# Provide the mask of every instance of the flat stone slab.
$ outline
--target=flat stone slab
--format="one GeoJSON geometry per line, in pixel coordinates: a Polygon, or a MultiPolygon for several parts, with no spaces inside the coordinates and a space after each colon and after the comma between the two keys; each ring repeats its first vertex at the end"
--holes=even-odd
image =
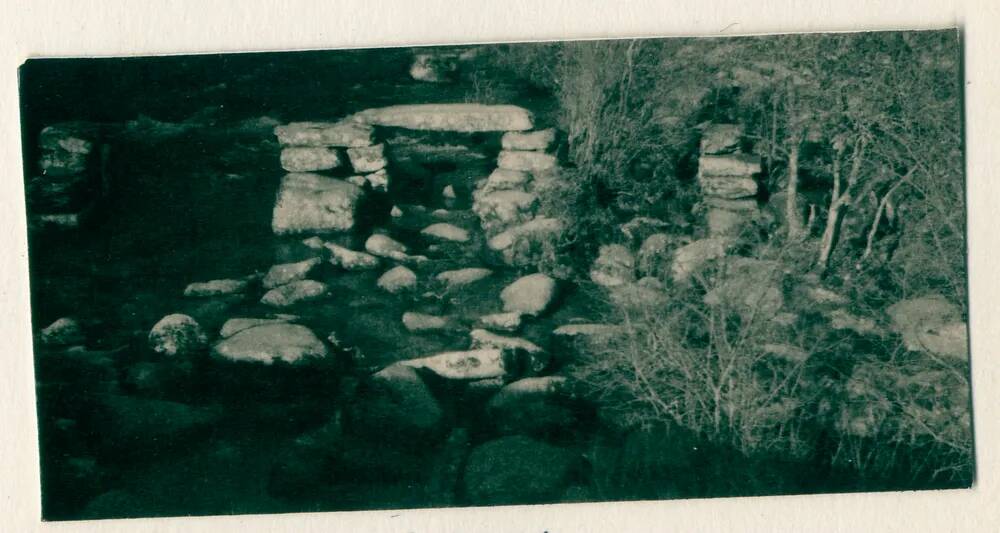
{"type": "Polygon", "coordinates": [[[423,229],[420,233],[427,237],[438,241],[442,241],[464,243],[470,241],[470,236],[467,231],[452,224],[446,223],[435,223],[423,229]]]}
{"type": "Polygon", "coordinates": [[[221,279],[202,282],[195,282],[188,285],[184,291],[184,296],[189,297],[207,297],[239,294],[245,292],[249,286],[249,281],[245,279],[221,279]]]}
{"type": "Polygon", "coordinates": [[[295,363],[305,359],[326,357],[329,353],[321,340],[309,329],[301,325],[285,323],[269,323],[247,328],[239,331],[213,347],[213,353],[222,358],[233,361],[245,361],[271,364],[277,360],[289,363],[295,363]]]}
{"type": "Polygon", "coordinates": [[[557,162],[555,156],[541,152],[510,150],[502,150],[498,156],[498,167],[502,169],[537,173],[551,170],[556,167],[557,162]]]}
{"type": "Polygon", "coordinates": [[[462,104],[429,104],[401,105],[370,109],[357,113],[352,117],[354,121],[375,126],[396,127],[417,130],[467,132],[510,131],[524,131],[532,128],[532,114],[524,108],[511,105],[462,104]]]}
{"type": "Polygon", "coordinates": [[[474,380],[507,376],[502,349],[479,349],[464,351],[446,352],[427,357],[402,361],[398,364],[415,368],[425,368],[444,378],[464,380],[474,380]]]}
{"type": "Polygon", "coordinates": [[[335,123],[321,122],[298,122],[275,127],[274,132],[280,144],[284,146],[305,146],[322,147],[326,146],[347,147],[360,147],[372,145],[373,127],[350,121],[344,121],[335,123]]]}
{"type": "Polygon", "coordinates": [[[699,160],[699,174],[704,176],[723,177],[747,177],[761,173],[761,158],[755,155],[741,154],[733,154],[731,155],[703,155],[699,160]]]}
{"type": "Polygon", "coordinates": [[[446,284],[451,288],[467,285],[479,281],[493,274],[493,270],[482,268],[471,267],[453,270],[443,271],[436,276],[437,280],[446,284]]]}
{"type": "Polygon", "coordinates": [[[291,146],[283,149],[280,156],[281,167],[288,172],[309,172],[335,169],[343,165],[343,160],[337,149],[328,147],[307,147],[291,146]]]}
{"type": "Polygon", "coordinates": [[[555,130],[551,128],[542,130],[530,132],[510,132],[505,134],[501,140],[502,148],[506,150],[529,150],[542,151],[546,150],[551,146],[555,139],[555,130]]]}
{"type": "Polygon", "coordinates": [[[288,234],[308,232],[316,233],[345,231],[354,228],[357,205],[363,193],[359,187],[345,181],[309,173],[292,173],[286,175],[282,180],[273,212],[272,229],[275,234],[288,234]]]}

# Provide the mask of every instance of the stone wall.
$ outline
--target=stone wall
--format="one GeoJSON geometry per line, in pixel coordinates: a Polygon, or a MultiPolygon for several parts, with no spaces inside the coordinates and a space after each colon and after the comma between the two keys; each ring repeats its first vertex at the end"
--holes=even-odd
{"type": "Polygon", "coordinates": [[[759,156],[741,153],[742,127],[734,124],[715,124],[707,127],[702,136],[699,164],[698,179],[706,209],[706,220],[709,237],[727,238],[736,236],[759,212],[758,200],[759,184],[757,179],[761,172],[761,162],[759,156]]]}

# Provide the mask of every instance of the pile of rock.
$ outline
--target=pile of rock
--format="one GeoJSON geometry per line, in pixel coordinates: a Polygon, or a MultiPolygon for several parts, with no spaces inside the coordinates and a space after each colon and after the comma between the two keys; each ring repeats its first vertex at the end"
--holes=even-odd
{"type": "Polygon", "coordinates": [[[38,170],[39,174],[29,180],[27,184],[27,196],[29,212],[33,223],[41,226],[78,227],[93,210],[103,190],[103,162],[106,158],[106,153],[101,144],[101,128],[94,123],[73,122],[48,126],[40,132],[38,170]]]}
{"type": "Polygon", "coordinates": [[[715,124],[707,127],[702,136],[698,178],[707,208],[707,221],[709,236],[714,237],[731,237],[737,235],[745,226],[745,222],[758,214],[758,183],[755,177],[761,173],[761,162],[758,156],[741,153],[740,148],[743,128],[734,124],[715,124]]]}
{"type": "Polygon", "coordinates": [[[491,250],[498,252],[505,263],[513,265],[525,265],[531,263],[540,244],[562,232],[562,224],[557,219],[538,217],[539,192],[555,179],[558,170],[556,157],[550,153],[555,141],[555,132],[552,128],[527,132],[508,131],[501,139],[502,149],[497,159],[498,166],[488,178],[480,183],[474,194],[473,211],[479,216],[481,224],[489,239],[488,244],[491,250]]]}

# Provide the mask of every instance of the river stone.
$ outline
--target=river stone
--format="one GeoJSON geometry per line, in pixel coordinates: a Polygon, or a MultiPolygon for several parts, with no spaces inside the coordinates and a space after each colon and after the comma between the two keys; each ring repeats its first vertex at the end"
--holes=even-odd
{"type": "Polygon", "coordinates": [[[600,246],[599,253],[590,270],[590,278],[594,283],[608,288],[621,286],[631,282],[635,279],[635,260],[631,252],[625,246],[618,244],[600,246]]]}
{"type": "Polygon", "coordinates": [[[479,324],[488,329],[509,332],[517,331],[521,327],[522,321],[522,315],[518,312],[507,312],[503,313],[498,313],[481,316],[479,319],[479,324]]]}
{"type": "Polygon", "coordinates": [[[414,289],[417,283],[417,275],[407,267],[399,265],[385,272],[377,281],[377,286],[386,291],[393,294],[414,289]]]}
{"type": "Polygon", "coordinates": [[[489,233],[497,233],[512,225],[520,224],[531,219],[538,207],[538,198],[535,194],[519,190],[501,190],[485,194],[479,193],[475,194],[472,209],[480,219],[483,229],[489,233]]]}
{"type": "Polygon", "coordinates": [[[423,229],[420,233],[429,238],[440,241],[464,243],[469,241],[470,237],[467,231],[452,224],[446,223],[435,223],[423,229]]]}
{"type": "Polygon", "coordinates": [[[386,167],[387,163],[384,152],[385,144],[378,144],[372,146],[352,148],[347,148],[347,155],[355,172],[362,173],[371,173],[382,169],[386,167]]]}
{"type": "Polygon", "coordinates": [[[482,444],[471,452],[466,465],[463,478],[466,496],[471,504],[527,504],[554,500],[567,489],[574,466],[578,463],[578,457],[572,451],[541,442],[525,436],[508,436],[482,444]]]}
{"type": "Polygon", "coordinates": [[[349,271],[368,270],[374,269],[379,266],[379,262],[378,258],[367,253],[358,251],[351,250],[333,243],[325,243],[325,247],[330,251],[331,255],[330,262],[334,265],[349,271]]]}
{"type": "Polygon", "coordinates": [[[525,266],[536,263],[543,255],[547,248],[553,248],[565,228],[561,220],[553,218],[539,217],[525,223],[508,228],[489,239],[487,244],[490,249],[499,253],[504,263],[513,266],[525,266]]]}
{"type": "Polygon", "coordinates": [[[398,206],[394,205],[393,206],[390,212],[390,216],[394,218],[398,218],[403,217],[404,213],[398,206]]]}
{"type": "Polygon", "coordinates": [[[679,248],[675,251],[671,268],[673,280],[678,283],[688,280],[692,275],[701,270],[711,261],[725,256],[726,250],[726,244],[724,240],[717,238],[708,238],[695,241],[679,248]]]}
{"type": "Polygon", "coordinates": [[[508,105],[460,104],[415,104],[413,105],[399,105],[365,110],[354,115],[352,120],[370,125],[396,127],[417,130],[466,132],[508,131],[519,131],[528,130],[533,127],[531,113],[520,107],[508,105]]]}
{"type": "Polygon", "coordinates": [[[555,139],[555,130],[551,128],[529,132],[511,132],[505,133],[501,139],[502,148],[506,150],[524,150],[545,151],[551,146],[555,139]]]}
{"type": "Polygon", "coordinates": [[[291,146],[283,149],[280,156],[280,162],[283,169],[289,172],[308,172],[330,170],[341,167],[343,162],[338,149],[326,147],[299,147],[291,146]]]}
{"type": "Polygon", "coordinates": [[[702,190],[702,194],[706,196],[712,196],[724,199],[739,199],[752,198],[756,196],[758,191],[758,184],[754,179],[748,178],[714,177],[700,177],[698,180],[702,190]]]}
{"type": "Polygon", "coordinates": [[[489,176],[486,181],[478,192],[482,195],[501,190],[524,190],[527,185],[531,182],[532,178],[531,174],[526,172],[521,171],[497,168],[489,176]]]}
{"type": "Polygon", "coordinates": [[[469,349],[490,348],[502,349],[506,348],[515,349],[522,349],[529,353],[536,354],[544,352],[542,348],[535,344],[525,339],[521,338],[498,335],[483,329],[475,329],[470,332],[471,345],[469,349]]]}
{"type": "Polygon", "coordinates": [[[389,258],[396,258],[406,254],[408,250],[406,246],[386,235],[377,233],[372,235],[365,241],[365,248],[367,252],[375,256],[389,258]]]}
{"type": "Polygon", "coordinates": [[[387,438],[400,439],[407,441],[429,439],[439,436],[444,427],[444,412],[428,387],[414,368],[398,363],[386,367],[373,375],[359,390],[359,397],[345,410],[347,429],[382,441],[387,438]]]}
{"type": "Polygon", "coordinates": [[[223,325],[219,334],[221,338],[227,338],[232,336],[241,331],[254,327],[265,325],[286,323],[290,320],[281,318],[234,318],[226,321],[223,325]]]}
{"type": "Polygon", "coordinates": [[[202,282],[197,282],[189,284],[185,289],[183,294],[187,297],[207,297],[231,295],[244,293],[247,289],[249,285],[249,281],[245,279],[221,279],[202,282]]]}
{"type": "Polygon", "coordinates": [[[324,147],[330,146],[347,147],[358,147],[367,146],[372,144],[373,128],[367,125],[351,122],[326,123],[322,122],[297,122],[274,127],[274,133],[282,146],[301,146],[324,147]]]}
{"type": "Polygon", "coordinates": [[[294,363],[310,359],[327,357],[328,353],[326,346],[310,329],[302,325],[279,322],[280,323],[267,323],[243,329],[215,345],[212,352],[221,358],[233,361],[244,361],[271,364],[275,361],[294,363]]]}
{"type": "Polygon", "coordinates": [[[741,154],[732,154],[730,155],[702,155],[699,160],[699,176],[704,178],[711,177],[749,177],[761,173],[761,158],[755,155],[741,154]]]}
{"type": "Polygon", "coordinates": [[[475,380],[508,376],[507,368],[510,364],[511,355],[500,349],[479,349],[475,350],[446,352],[426,357],[402,361],[398,364],[414,368],[425,368],[446,379],[465,380],[475,380]]]}
{"type": "Polygon", "coordinates": [[[557,163],[555,156],[539,152],[503,150],[498,154],[498,167],[503,169],[536,173],[547,171],[554,169],[557,163]]]}
{"type": "Polygon", "coordinates": [[[732,153],[738,150],[743,132],[742,126],[735,124],[713,124],[706,127],[702,135],[700,146],[700,153],[706,155],[732,153]]]}
{"type": "Polygon", "coordinates": [[[272,289],[291,282],[306,279],[313,270],[323,262],[320,258],[312,258],[302,261],[275,265],[271,267],[265,276],[262,282],[263,289],[272,289]]]}
{"type": "Polygon", "coordinates": [[[77,320],[71,318],[63,317],[41,330],[39,337],[41,344],[47,346],[66,346],[83,343],[85,339],[85,335],[83,329],[77,320]]]}
{"type": "Polygon", "coordinates": [[[312,280],[298,280],[270,290],[260,300],[263,304],[275,307],[288,307],[296,304],[319,299],[327,295],[328,289],[327,284],[312,280]]]}
{"type": "Polygon", "coordinates": [[[286,175],[282,180],[273,212],[272,227],[275,234],[285,234],[309,232],[318,233],[350,230],[354,227],[356,210],[363,191],[355,185],[341,180],[308,173],[292,173],[286,175]]]}
{"type": "Polygon", "coordinates": [[[464,268],[462,269],[452,270],[441,272],[436,277],[437,280],[446,284],[450,288],[458,287],[470,284],[481,280],[491,275],[494,271],[484,268],[464,268]]]}
{"type": "Polygon", "coordinates": [[[404,326],[408,331],[417,333],[422,332],[440,331],[450,327],[450,322],[447,318],[438,316],[415,312],[405,312],[402,316],[402,321],[404,326]]]}
{"type": "Polygon", "coordinates": [[[207,337],[198,323],[192,317],[182,314],[172,314],[164,317],[152,327],[148,337],[149,343],[154,352],[164,355],[171,356],[185,355],[193,353],[201,349],[207,343],[207,337]]]}
{"type": "Polygon", "coordinates": [[[557,285],[554,279],[542,273],[537,273],[522,277],[506,287],[501,291],[500,297],[503,302],[505,311],[519,312],[528,315],[536,316],[547,310],[553,302],[556,296],[557,285]]]}

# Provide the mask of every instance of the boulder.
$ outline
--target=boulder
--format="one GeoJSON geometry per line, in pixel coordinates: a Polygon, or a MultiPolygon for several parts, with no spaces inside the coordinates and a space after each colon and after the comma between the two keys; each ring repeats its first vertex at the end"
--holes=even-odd
{"type": "Polygon", "coordinates": [[[454,288],[464,286],[481,280],[492,275],[493,271],[485,268],[477,268],[471,267],[454,270],[444,271],[435,276],[437,280],[445,284],[450,288],[454,288]]]}
{"type": "Polygon", "coordinates": [[[964,360],[968,357],[967,325],[962,321],[961,310],[942,296],[931,295],[899,301],[887,308],[892,330],[901,336],[907,349],[915,351],[922,351],[964,360]]]}
{"type": "Polygon", "coordinates": [[[377,286],[382,289],[390,293],[394,294],[414,289],[417,283],[417,275],[407,267],[399,265],[385,272],[377,281],[377,286]]]}
{"type": "Polygon", "coordinates": [[[521,171],[497,168],[489,176],[486,181],[478,192],[478,194],[483,195],[496,191],[507,190],[525,190],[526,186],[532,181],[532,176],[530,173],[521,171]]]}
{"type": "Polygon", "coordinates": [[[699,180],[703,195],[713,197],[717,197],[723,199],[741,199],[752,198],[756,196],[758,191],[758,184],[754,179],[748,178],[734,178],[726,177],[722,178],[714,177],[700,177],[699,180]]]}
{"type": "Polygon", "coordinates": [[[531,113],[520,107],[508,105],[460,104],[416,104],[414,105],[400,105],[366,110],[358,113],[352,117],[354,121],[371,125],[395,127],[417,130],[465,132],[513,131],[529,130],[533,127],[531,113]]]}
{"type": "Polygon", "coordinates": [[[298,122],[275,127],[274,132],[281,146],[340,147],[360,147],[372,144],[373,128],[367,125],[351,122],[326,123],[322,122],[298,122]]]}
{"type": "Polygon", "coordinates": [[[204,347],[207,342],[207,337],[198,323],[192,317],[182,314],[172,314],[164,317],[154,325],[149,334],[148,338],[150,346],[156,353],[169,356],[187,355],[196,352],[204,347]]]}
{"type": "Polygon", "coordinates": [[[283,149],[280,156],[280,162],[283,169],[289,172],[309,172],[329,170],[341,167],[343,162],[338,149],[326,147],[302,147],[290,146],[283,149]]]}
{"type": "Polygon", "coordinates": [[[272,227],[275,234],[287,234],[308,232],[319,233],[350,230],[354,227],[356,210],[363,191],[355,185],[341,180],[308,173],[292,173],[285,176],[282,180],[273,212],[272,227]]]}
{"type": "Polygon", "coordinates": [[[500,295],[505,311],[519,312],[523,314],[535,316],[542,314],[550,307],[556,298],[557,288],[556,281],[542,272],[521,277],[503,289],[500,295]]]}
{"type": "Polygon", "coordinates": [[[345,426],[350,432],[375,439],[379,442],[389,439],[405,442],[424,440],[433,440],[441,436],[444,429],[444,411],[416,370],[412,367],[397,363],[386,367],[373,375],[359,388],[358,395],[345,409],[345,426]]]}
{"type": "Polygon", "coordinates": [[[347,155],[355,172],[362,173],[371,173],[386,168],[387,162],[384,151],[385,144],[378,144],[372,146],[352,148],[347,148],[347,155]]]}
{"type": "Polygon", "coordinates": [[[542,172],[553,170],[558,165],[555,156],[541,152],[525,151],[503,150],[498,154],[498,167],[502,169],[535,173],[536,174],[542,172]]]}
{"type": "Polygon", "coordinates": [[[699,159],[699,177],[749,177],[761,173],[761,158],[755,155],[743,154],[732,154],[728,155],[702,155],[699,159]]]}
{"type": "Polygon", "coordinates": [[[319,266],[323,261],[319,258],[312,258],[298,262],[275,265],[271,267],[263,279],[262,286],[266,289],[272,289],[292,282],[306,279],[315,268],[319,266]]]}
{"type": "Polygon", "coordinates": [[[551,128],[529,132],[511,132],[505,133],[501,139],[502,148],[506,150],[522,150],[545,151],[552,145],[555,140],[555,130],[551,128]]]}
{"type": "Polygon", "coordinates": [[[330,251],[331,255],[330,262],[334,265],[349,271],[367,270],[376,269],[379,265],[379,261],[377,257],[364,252],[354,251],[333,243],[325,243],[325,247],[330,251]]]}
{"type": "Polygon", "coordinates": [[[85,335],[82,327],[78,321],[72,318],[62,317],[40,331],[39,337],[40,343],[45,346],[69,346],[83,343],[85,339],[85,335]]]}
{"type": "Polygon", "coordinates": [[[572,451],[554,446],[523,436],[508,436],[482,444],[471,452],[466,465],[463,477],[466,496],[471,504],[517,504],[540,503],[553,501],[561,495],[569,485],[571,474],[580,459],[572,451]]]}
{"type": "Polygon", "coordinates": [[[599,253],[590,270],[590,279],[599,285],[610,288],[619,286],[635,281],[635,259],[630,251],[625,246],[618,244],[600,245],[599,253]]]}
{"type": "Polygon", "coordinates": [[[426,357],[402,361],[398,364],[414,368],[423,368],[431,371],[443,378],[458,380],[476,380],[503,377],[507,376],[511,370],[516,370],[517,362],[513,359],[517,356],[500,349],[478,349],[476,350],[446,352],[426,357]]]}
{"type": "Polygon", "coordinates": [[[325,297],[328,293],[328,288],[326,284],[312,280],[298,280],[270,290],[260,300],[263,304],[275,307],[287,307],[309,301],[313,301],[325,297]]]}
{"type": "Polygon", "coordinates": [[[525,373],[536,374],[545,370],[550,361],[548,354],[539,346],[525,339],[498,335],[483,329],[474,329],[470,334],[470,349],[494,348],[517,354],[521,365],[517,370],[518,375],[525,373]]]}
{"type": "Polygon", "coordinates": [[[446,223],[435,223],[423,229],[420,234],[431,239],[440,241],[464,243],[469,241],[470,237],[467,231],[452,224],[446,223]]]}
{"type": "Polygon", "coordinates": [[[519,190],[500,190],[485,194],[479,193],[475,195],[472,208],[481,221],[483,229],[489,233],[494,234],[502,231],[510,226],[523,223],[533,218],[538,206],[538,198],[535,194],[519,190]]]}
{"type": "Polygon", "coordinates": [[[700,150],[701,154],[724,154],[738,151],[743,133],[742,126],[735,124],[713,124],[706,127],[702,134],[700,145],[700,150]]]}
{"type": "Polygon", "coordinates": [[[365,243],[365,248],[367,252],[375,256],[387,258],[397,258],[406,254],[408,250],[406,246],[386,235],[377,233],[370,236],[365,243]]]}
{"type": "Polygon", "coordinates": [[[267,319],[261,318],[233,318],[226,321],[220,330],[219,334],[221,338],[227,338],[232,336],[241,331],[254,327],[263,325],[280,324],[289,322],[290,320],[279,318],[271,318],[267,319]]]}
{"type": "Polygon", "coordinates": [[[692,242],[675,250],[671,268],[673,280],[678,283],[686,281],[694,274],[700,271],[711,261],[725,256],[727,246],[724,240],[717,238],[708,238],[692,242]]]}
{"type": "Polygon", "coordinates": [[[230,361],[263,363],[269,365],[276,361],[288,363],[297,363],[328,356],[328,350],[319,338],[308,328],[302,325],[279,322],[274,323],[265,323],[239,330],[215,345],[212,354],[230,361]]]}
{"type": "Polygon", "coordinates": [[[521,327],[522,321],[522,316],[520,312],[507,312],[503,313],[498,313],[481,316],[479,319],[479,324],[486,329],[510,332],[516,331],[521,327]]]}
{"type": "Polygon", "coordinates": [[[554,249],[556,242],[560,237],[565,227],[560,219],[539,217],[519,225],[508,228],[489,239],[487,244],[490,249],[498,253],[505,264],[513,266],[524,266],[536,263],[546,252],[550,248],[554,249]]]}
{"type": "Polygon", "coordinates": [[[405,312],[402,317],[402,321],[405,328],[411,332],[429,332],[445,330],[451,327],[451,323],[447,318],[438,316],[415,312],[405,312]]]}
{"type": "Polygon", "coordinates": [[[187,297],[210,297],[231,295],[245,293],[249,285],[249,281],[245,279],[221,279],[202,282],[197,282],[189,284],[185,289],[183,294],[187,297]]]}

